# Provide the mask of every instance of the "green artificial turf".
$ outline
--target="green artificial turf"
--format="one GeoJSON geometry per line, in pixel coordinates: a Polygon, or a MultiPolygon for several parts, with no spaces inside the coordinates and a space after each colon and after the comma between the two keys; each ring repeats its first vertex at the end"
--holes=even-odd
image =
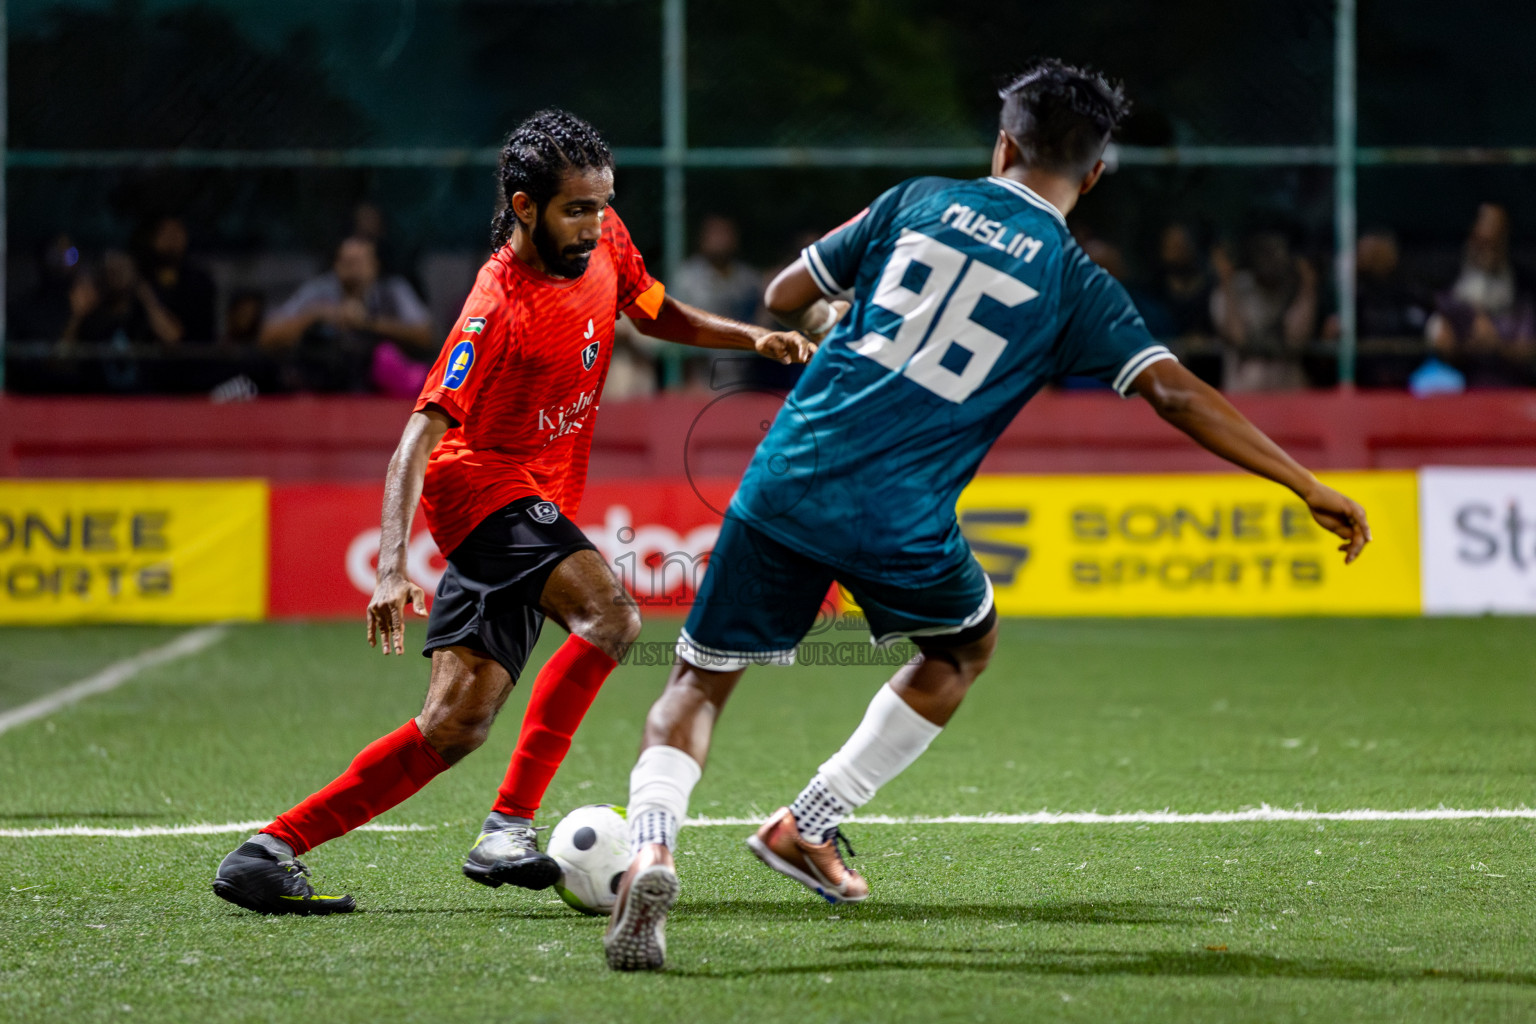
{"type": "MultiPolygon", "coordinates": [[[[611,976],[601,962],[601,921],[576,916],[550,894],[481,889],[458,874],[461,857],[500,780],[525,695],[521,686],[486,747],[381,820],[431,831],[352,834],[307,856],[321,890],[353,892],[363,912],[335,919],[262,919],[215,900],[207,883],[236,836],[0,838],[0,1020],[586,1021],[591,1020],[1536,1020],[1536,820],[1042,825],[849,825],[874,895],[864,906],[831,908],[758,865],[741,846],[743,826],[685,829],[679,859],[685,893],[669,927],[670,969],[659,976],[611,976]]],[[[886,788],[866,811],[900,816],[1055,810],[1231,810],[1262,804],[1327,810],[1529,806],[1536,786],[1536,644],[1523,620],[1067,621],[1005,621],[997,658],[951,726],[915,768],[886,788]]],[[[244,626],[204,653],[150,670],[116,690],[0,736],[0,830],[94,823],[115,828],[267,818],[331,779],[361,746],[415,713],[425,687],[426,660],[381,658],[349,624],[244,626]]],[[[854,726],[885,668],[754,669],[726,712],[693,810],[714,816],[762,814],[787,801],[854,726]]],[[[642,719],[666,668],[622,666],[600,696],[545,804],[549,817],[586,802],[623,801],[642,719]]],[[[15,666],[46,666],[60,685],[171,634],[85,629],[0,632],[0,707],[34,696],[11,676],[15,666]]],[[[645,640],[669,641],[676,623],[656,622],[645,640]]]]}
{"type": "Polygon", "coordinates": [[[20,705],[87,676],[112,663],[168,641],[185,632],[185,626],[124,626],[85,627],[0,627],[0,710],[20,705]]]}

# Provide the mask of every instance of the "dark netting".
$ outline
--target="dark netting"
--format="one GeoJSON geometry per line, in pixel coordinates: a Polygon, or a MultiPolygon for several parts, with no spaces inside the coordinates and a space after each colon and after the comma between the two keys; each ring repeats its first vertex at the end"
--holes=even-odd
{"type": "Polygon", "coordinates": [[[1301,0],[1288,4],[1152,3],[1117,0],[1089,5],[996,3],[985,0],[903,0],[881,4],[777,2],[738,4],[718,1],[691,5],[689,46],[692,143],[703,145],[966,145],[989,137],[996,125],[995,77],[1044,54],[1094,63],[1126,80],[1139,108],[1127,138],[1146,144],[1305,144],[1331,141],[1333,9],[1328,0],[1301,0]]]}
{"type": "MultiPolygon", "coordinates": [[[[1076,233],[1135,290],[1152,288],[1169,226],[1181,225],[1207,273],[1227,257],[1241,263],[1256,236],[1278,234],[1318,277],[1311,383],[1328,383],[1337,209],[1333,174],[1335,22],[1332,0],[1269,4],[1108,0],[1090,5],[997,3],[978,0],[689,1],[685,6],[686,144],[698,151],[683,177],[681,216],[669,220],[662,56],[666,0],[272,0],[66,0],[10,4],[7,388],[23,390],[203,390],[222,375],[217,349],[263,390],[307,386],[265,366],[240,330],[257,304],[269,312],[329,264],[342,237],[373,234],[385,273],[405,279],[443,330],[488,248],[497,146],[508,129],[538,107],[564,105],[599,127],[618,152],[618,207],[656,272],[672,271],[720,216],[733,222],[742,263],[760,271],[783,265],[807,238],[841,222],[885,188],[913,174],[980,175],[996,128],[996,78],[1042,54],[1093,63],[1125,82],[1136,109],[1120,134],[1123,158],[1073,217],[1076,233]],[[114,376],[77,348],[64,360],[57,345],[75,277],[144,264],[152,236],[167,215],[185,225],[192,262],[213,282],[215,311],[196,352],[135,340],[108,353],[117,363],[153,356],[174,370],[114,376]],[[925,163],[897,150],[950,151],[925,163]]],[[[1358,14],[1359,224],[1392,233],[1414,290],[1429,308],[1458,270],[1465,237],[1481,202],[1506,208],[1517,262],[1527,259],[1536,219],[1528,166],[1396,166],[1393,147],[1531,145],[1528,102],[1536,70],[1522,49],[1536,28],[1536,12],[1517,5],[1466,5],[1452,13],[1430,0],[1362,0],[1358,14]]],[[[676,383],[688,375],[665,356],[656,378],[676,383]]],[[[732,311],[756,315],[739,295],[732,311]]]]}

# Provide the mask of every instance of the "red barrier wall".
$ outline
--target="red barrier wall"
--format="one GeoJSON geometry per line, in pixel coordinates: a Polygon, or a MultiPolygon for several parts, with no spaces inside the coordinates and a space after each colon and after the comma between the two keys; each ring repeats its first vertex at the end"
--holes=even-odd
{"type": "MultiPolygon", "coordinates": [[[[382,483],[358,483],[292,484],[276,483],[271,486],[269,613],[272,618],[361,617],[372,589],[377,558],[382,483]]],[[[649,615],[687,608],[701,576],[704,553],[713,547],[722,512],[734,489],[734,480],[697,481],[670,480],[651,483],[593,482],[575,517],[649,615]]],[[[407,568],[410,577],[427,591],[429,603],[445,564],[419,512],[413,525],[407,568]]]]}
{"type": "MultiPolygon", "coordinates": [[[[115,477],[263,477],[280,481],[379,481],[410,406],[400,400],[359,397],[279,397],[219,406],[202,399],[111,398],[44,398],[0,396],[0,476],[44,478],[115,477]]],[[[1421,399],[1397,393],[1300,393],[1238,397],[1236,405],[1309,467],[1320,469],[1406,468],[1429,464],[1536,465],[1536,392],[1510,391],[1421,399]]],[[[1047,393],[1030,404],[1002,437],[982,468],[987,472],[1140,472],[1217,470],[1223,464],[1156,419],[1144,403],[1107,394],[1047,393]]],[[[591,471],[594,479],[663,476],[733,477],[739,474],[781,400],[765,393],[738,391],[715,396],[686,395],[604,404],[597,423],[591,471]]]]}

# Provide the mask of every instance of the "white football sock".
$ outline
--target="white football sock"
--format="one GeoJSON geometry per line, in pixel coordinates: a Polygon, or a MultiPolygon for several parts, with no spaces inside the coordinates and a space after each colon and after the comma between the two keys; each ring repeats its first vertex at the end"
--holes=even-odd
{"type": "Polygon", "coordinates": [[[872,800],[879,788],[898,775],[921,755],[942,729],[919,714],[888,685],[884,685],[871,701],[863,720],[841,749],[820,766],[819,772],[792,806],[802,838],[811,843],[825,842],[827,831],[836,826],[846,814],[872,800]]]}
{"type": "Polygon", "coordinates": [[[687,813],[689,798],[702,773],[701,766],[683,750],[668,746],[652,746],[643,751],[631,773],[631,786],[627,814],[630,825],[631,852],[637,854],[646,845],[659,842],[670,850],[675,848],[678,830],[687,813]]]}

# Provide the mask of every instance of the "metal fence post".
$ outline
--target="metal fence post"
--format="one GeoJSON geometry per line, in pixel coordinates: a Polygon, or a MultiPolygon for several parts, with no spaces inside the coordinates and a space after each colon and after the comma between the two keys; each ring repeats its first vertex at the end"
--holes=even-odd
{"type": "Polygon", "coordinates": [[[6,0],[0,0],[0,392],[4,392],[5,378],[5,352],[7,335],[8,257],[8,229],[6,175],[6,159],[8,143],[8,12],[6,0]]]}
{"type": "MultiPolygon", "coordinates": [[[[686,227],[686,197],[685,166],[687,154],[686,117],[686,0],[663,0],[663,38],[662,42],[663,74],[662,105],[663,141],[663,264],[666,281],[671,283],[684,258],[686,227]]],[[[680,354],[673,346],[662,348],[663,385],[669,387],[679,384],[682,375],[680,354]]]]}
{"type": "Polygon", "coordinates": [[[1338,374],[1340,387],[1353,388],[1356,378],[1356,236],[1357,232],[1356,145],[1356,37],[1355,0],[1337,0],[1336,14],[1335,95],[1335,266],[1340,332],[1338,344],[1338,374]]]}

